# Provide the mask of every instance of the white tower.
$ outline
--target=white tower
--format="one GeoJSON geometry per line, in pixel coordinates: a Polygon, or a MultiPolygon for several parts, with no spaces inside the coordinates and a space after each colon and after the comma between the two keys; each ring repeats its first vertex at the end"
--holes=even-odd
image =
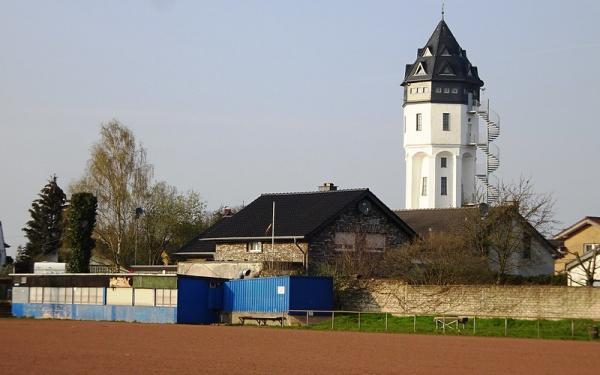
{"type": "Polygon", "coordinates": [[[425,46],[418,50],[416,62],[406,66],[405,78],[402,84],[404,88],[404,143],[406,166],[406,209],[459,207],[473,201],[475,191],[477,146],[479,142],[479,122],[480,116],[478,112],[480,93],[483,81],[479,78],[477,68],[471,65],[464,50],[460,46],[452,34],[444,20],[442,19],[425,46]]]}

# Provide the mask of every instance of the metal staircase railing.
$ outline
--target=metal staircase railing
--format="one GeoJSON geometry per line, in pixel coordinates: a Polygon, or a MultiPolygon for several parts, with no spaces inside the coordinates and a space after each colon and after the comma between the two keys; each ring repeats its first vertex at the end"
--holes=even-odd
{"type": "Polygon", "coordinates": [[[500,118],[498,114],[490,110],[488,99],[487,108],[481,108],[476,112],[479,118],[483,120],[485,125],[486,133],[483,143],[478,143],[477,148],[485,154],[485,173],[476,175],[477,179],[484,185],[486,193],[486,200],[489,205],[498,201],[499,195],[499,191],[496,185],[491,182],[490,175],[500,167],[500,152],[498,147],[493,143],[500,135],[500,118]]]}

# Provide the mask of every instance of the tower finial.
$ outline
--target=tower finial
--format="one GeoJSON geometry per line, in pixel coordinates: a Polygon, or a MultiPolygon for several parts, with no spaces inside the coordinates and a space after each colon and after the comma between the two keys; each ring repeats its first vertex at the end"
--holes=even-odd
{"type": "Polygon", "coordinates": [[[445,10],[445,2],[446,1],[442,0],[442,4],[441,11],[442,20],[444,20],[445,10]]]}

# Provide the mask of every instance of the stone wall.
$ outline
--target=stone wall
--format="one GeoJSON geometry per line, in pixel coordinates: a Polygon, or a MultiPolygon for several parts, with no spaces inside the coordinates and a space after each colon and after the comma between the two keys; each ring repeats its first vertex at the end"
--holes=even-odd
{"type": "Polygon", "coordinates": [[[373,311],[398,312],[421,315],[451,314],[456,315],[501,316],[531,318],[537,317],[556,318],[581,318],[600,319],[600,288],[594,288],[551,286],[497,286],[493,285],[471,286],[411,286],[395,281],[368,281],[361,285],[363,289],[352,298],[342,301],[342,308],[360,311],[373,311]]]}
{"type": "MultiPolygon", "coordinates": [[[[374,204],[369,215],[364,215],[359,212],[355,206],[347,208],[338,218],[310,240],[309,247],[309,255],[308,260],[310,273],[318,272],[318,268],[320,263],[332,261],[341,254],[335,250],[335,232],[349,232],[356,233],[358,238],[363,234],[385,234],[385,251],[393,250],[398,248],[403,244],[411,240],[407,234],[393,221],[376,206],[374,204]]],[[[359,243],[356,250],[361,252],[361,246],[359,243]]],[[[378,254],[373,253],[374,256],[378,254]]]]}
{"type": "Polygon", "coordinates": [[[275,242],[272,250],[270,241],[262,244],[262,252],[258,253],[247,251],[247,243],[242,243],[217,243],[214,257],[215,261],[272,262],[292,262],[303,263],[308,246],[306,242],[298,242],[295,244],[292,242],[275,242]]]}

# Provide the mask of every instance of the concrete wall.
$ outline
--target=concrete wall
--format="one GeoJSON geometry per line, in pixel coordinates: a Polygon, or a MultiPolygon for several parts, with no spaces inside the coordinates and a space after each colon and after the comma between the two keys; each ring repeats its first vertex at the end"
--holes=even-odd
{"type": "Polygon", "coordinates": [[[372,281],[363,283],[361,292],[354,299],[344,301],[342,308],[363,311],[400,312],[421,315],[449,314],[502,316],[532,318],[536,317],[559,318],[581,318],[600,319],[600,288],[582,288],[541,286],[412,286],[393,281],[372,281]]]}
{"type": "Polygon", "coordinates": [[[110,321],[122,321],[152,323],[176,323],[176,307],[153,307],[131,306],[88,305],[66,304],[46,304],[12,303],[12,312],[14,317],[22,317],[44,319],[60,319],[83,320],[110,321]]]}

